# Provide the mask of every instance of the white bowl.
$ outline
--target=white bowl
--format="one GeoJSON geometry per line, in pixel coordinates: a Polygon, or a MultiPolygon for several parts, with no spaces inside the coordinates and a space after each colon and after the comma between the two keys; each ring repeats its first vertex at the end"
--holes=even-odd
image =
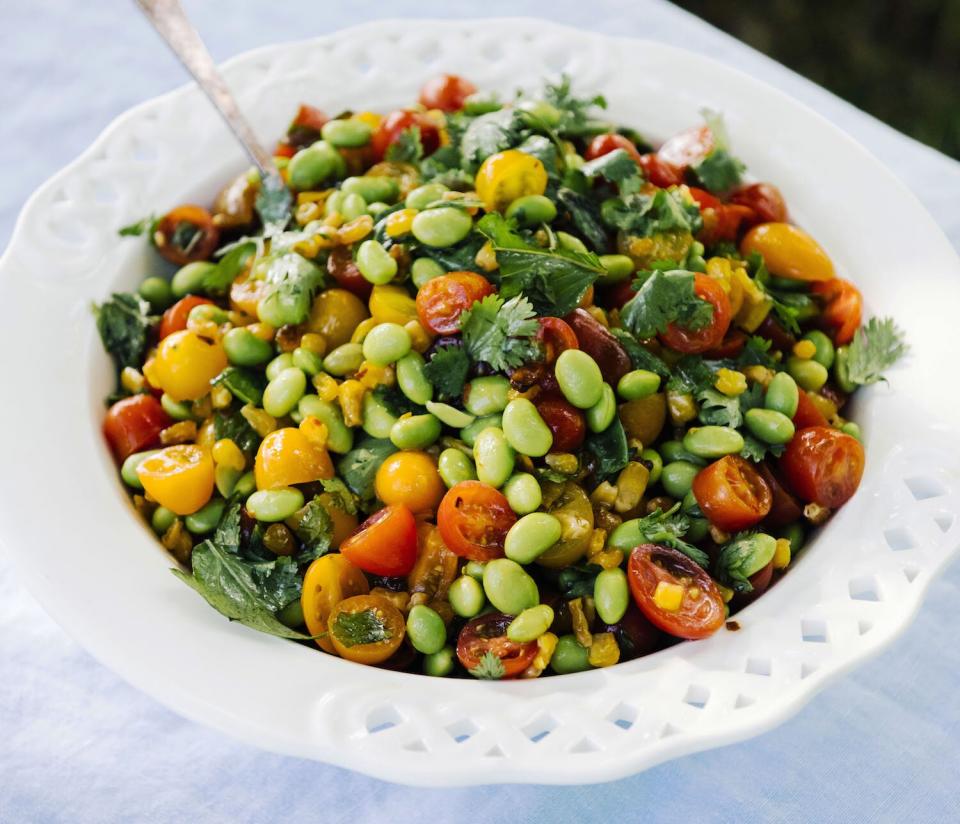
{"type": "Polygon", "coordinates": [[[451,70],[504,94],[567,70],[580,91],[606,93],[613,117],[661,138],[698,121],[703,105],[724,111],[736,152],[756,176],[781,186],[795,218],[821,240],[842,273],[859,283],[874,314],[893,314],[908,334],[913,354],[884,384],[862,394],[857,411],[867,440],[867,468],[861,489],[774,589],[736,617],[742,628],[601,671],[516,683],[448,681],[363,667],[229,623],[168,572],[172,561],[133,512],[98,430],[113,372],[97,338],[89,306],[114,290],[131,289],[159,264],[144,242],[117,238],[116,227],[187,200],[210,201],[219,184],[246,162],[199,91],[187,87],[139,106],[115,121],[87,152],[42,187],[26,205],[0,269],[6,312],[0,333],[7,401],[0,406],[5,468],[0,475],[0,531],[31,590],[65,629],[112,670],[168,706],[189,717],[271,750],[326,761],[390,780],[426,785],[508,782],[579,783],[615,779],[673,757],[752,736],[790,717],[827,681],[885,646],[909,623],[929,582],[960,544],[960,453],[957,434],[960,292],[960,262],[936,225],[905,187],[871,155],[820,117],[761,82],[694,54],[653,43],[588,34],[540,21],[513,19],[453,22],[395,21],[365,25],[317,40],[260,49],[229,61],[224,71],[265,143],[280,135],[299,101],[310,101],[332,112],[359,106],[383,109],[411,102],[424,79],[451,70]]]}

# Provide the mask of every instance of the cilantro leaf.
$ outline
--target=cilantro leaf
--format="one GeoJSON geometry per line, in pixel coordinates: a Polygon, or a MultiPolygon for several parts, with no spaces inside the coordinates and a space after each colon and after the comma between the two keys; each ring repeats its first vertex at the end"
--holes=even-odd
{"type": "Polygon", "coordinates": [[[557,587],[563,600],[568,601],[580,597],[593,596],[596,578],[603,568],[596,564],[587,563],[581,566],[577,565],[571,565],[560,570],[557,576],[557,587]]]}
{"type": "Polygon", "coordinates": [[[333,522],[328,512],[318,498],[314,497],[300,510],[294,532],[303,544],[303,550],[297,557],[297,563],[307,563],[323,555],[330,550],[333,531],[333,522]]]}
{"type": "Polygon", "coordinates": [[[755,463],[761,462],[769,455],[775,457],[779,457],[785,449],[785,445],[770,445],[763,442],[747,432],[744,436],[745,445],[740,452],[740,456],[755,463]]]}
{"type": "Polygon", "coordinates": [[[713,193],[724,193],[732,189],[740,183],[745,166],[741,161],[733,156],[725,149],[720,148],[713,151],[691,167],[691,171],[703,187],[713,193]]]}
{"type": "Polygon", "coordinates": [[[594,461],[593,473],[595,480],[599,483],[617,474],[626,467],[629,461],[629,450],[625,430],[618,416],[613,421],[606,429],[599,433],[590,433],[585,442],[584,449],[593,455],[594,461]]]}
{"type": "Polygon", "coordinates": [[[606,108],[608,101],[601,95],[596,95],[591,98],[578,98],[572,94],[570,75],[562,74],[559,84],[545,84],[543,94],[545,101],[560,111],[560,120],[556,128],[557,133],[582,133],[589,122],[589,112],[592,107],[606,108]]]}
{"type": "Polygon", "coordinates": [[[156,319],[149,314],[149,304],[137,295],[130,293],[114,293],[109,300],[98,306],[94,306],[97,328],[105,349],[112,357],[118,369],[129,367],[140,368],[148,340],[148,334],[156,319]]]}
{"type": "Polygon", "coordinates": [[[713,387],[716,379],[714,372],[706,362],[699,355],[685,355],[675,364],[666,388],[676,392],[696,394],[713,387]]]}
{"type": "Polygon", "coordinates": [[[602,220],[610,227],[633,235],[648,237],[655,234],[671,232],[689,232],[695,235],[702,226],[702,219],[698,205],[683,195],[679,189],[670,191],[661,189],[652,194],[635,193],[604,201],[601,207],[602,220]]]}
{"type": "Polygon", "coordinates": [[[255,209],[263,224],[263,231],[265,236],[272,236],[282,231],[290,221],[293,201],[292,195],[278,174],[261,175],[261,185],[255,200],[255,209]]]}
{"type": "Polygon", "coordinates": [[[504,677],[506,673],[505,668],[500,658],[491,651],[487,651],[480,660],[478,665],[469,670],[470,674],[479,679],[486,680],[498,680],[504,677]]]}
{"type": "Polygon", "coordinates": [[[324,284],[324,273],[319,267],[299,254],[292,252],[288,252],[271,257],[267,266],[265,279],[271,284],[271,288],[261,300],[261,317],[271,317],[288,324],[300,324],[308,318],[314,293],[324,284]]]}
{"type": "Polygon", "coordinates": [[[261,440],[260,436],[253,429],[240,412],[226,413],[218,411],[214,415],[214,430],[217,440],[228,439],[233,440],[242,451],[249,453],[255,452],[261,440]]]}
{"type": "Polygon", "coordinates": [[[251,241],[232,246],[217,263],[214,269],[205,276],[203,282],[204,291],[211,295],[225,295],[231,285],[257,251],[257,244],[251,241]]]}
{"type": "Polygon", "coordinates": [[[118,236],[139,236],[145,234],[152,236],[155,226],[158,221],[155,215],[152,214],[135,222],[120,228],[118,231],[118,236]]]}
{"type": "Polygon", "coordinates": [[[568,188],[562,186],[557,193],[557,200],[561,213],[561,222],[570,224],[583,238],[596,253],[603,253],[607,252],[608,242],[607,233],[600,220],[599,211],[591,199],[568,188]]]}
{"type": "Polygon", "coordinates": [[[671,374],[670,369],[664,361],[644,347],[626,330],[618,328],[611,328],[610,331],[626,350],[634,369],[645,369],[659,375],[666,380],[671,374]]]}
{"type": "Polygon", "coordinates": [[[475,171],[486,157],[509,148],[520,142],[524,127],[524,123],[521,112],[514,108],[505,108],[475,118],[465,130],[460,143],[463,162],[468,171],[475,171]]]}
{"type": "Polygon", "coordinates": [[[233,396],[245,403],[259,406],[262,400],[263,392],[266,386],[266,381],[260,373],[252,369],[230,366],[225,369],[210,382],[212,386],[222,386],[229,390],[233,396]]]}
{"type": "Polygon", "coordinates": [[[702,423],[709,425],[725,426],[736,429],[743,421],[743,417],[739,398],[725,395],[712,388],[702,390],[696,395],[697,399],[700,403],[699,416],[702,423]]]}
{"type": "Polygon", "coordinates": [[[684,554],[700,566],[706,568],[709,564],[709,557],[706,552],[682,539],[690,528],[690,519],[680,511],[681,504],[679,502],[666,511],[658,509],[649,515],[626,522],[621,528],[626,530],[622,542],[624,548],[631,548],[643,543],[651,543],[676,549],[684,554]]]}
{"type": "Polygon", "coordinates": [[[559,154],[556,144],[545,136],[533,133],[517,146],[519,150],[540,160],[549,174],[554,174],[558,172],[559,154]]]}
{"type": "Polygon", "coordinates": [[[390,144],[386,152],[385,158],[388,162],[417,164],[423,157],[423,147],[421,139],[421,132],[419,126],[412,126],[401,131],[396,140],[390,144]]]}
{"type": "Polygon", "coordinates": [[[330,630],[336,635],[337,640],[346,647],[369,644],[373,644],[389,640],[392,636],[388,626],[375,609],[367,609],[357,612],[340,612],[330,630]]]}
{"type": "Polygon", "coordinates": [[[448,400],[461,398],[470,365],[468,355],[461,346],[450,346],[437,349],[431,358],[425,365],[424,369],[426,377],[433,385],[440,398],[448,400]]]}
{"type": "Polygon", "coordinates": [[[472,271],[486,275],[476,262],[476,256],[480,249],[486,243],[486,237],[477,233],[471,233],[466,239],[454,246],[444,248],[422,246],[418,251],[418,256],[428,257],[438,263],[447,271],[472,271]]]}
{"type": "Polygon", "coordinates": [[[635,296],[626,303],[621,311],[621,318],[625,327],[638,338],[645,339],[666,331],[667,327],[674,323],[686,329],[697,330],[707,326],[713,319],[713,306],[695,295],[694,288],[694,274],[683,270],[654,271],[648,275],[635,296]]]}
{"type": "Polygon", "coordinates": [[[580,167],[580,172],[591,180],[601,177],[618,186],[621,195],[629,195],[639,192],[643,182],[638,164],[624,149],[620,148],[585,163],[580,167]]]}
{"type": "Polygon", "coordinates": [[[858,385],[869,385],[885,380],[882,373],[892,365],[907,352],[908,347],[904,340],[904,335],[891,318],[871,318],[868,323],[858,329],[848,348],[846,367],[846,377],[852,383],[858,385]]]}
{"type": "Polygon", "coordinates": [[[497,371],[508,371],[536,358],[540,352],[533,339],[539,328],[533,308],[525,296],[519,295],[506,301],[495,293],[477,301],[460,316],[461,331],[465,350],[475,362],[486,362],[497,371]]]}
{"type": "Polygon", "coordinates": [[[389,440],[370,438],[366,438],[344,455],[337,464],[337,472],[349,488],[366,504],[374,500],[374,482],[375,474],[385,458],[398,450],[389,440]]]}
{"type": "Polygon", "coordinates": [[[358,510],[355,497],[343,481],[338,478],[320,480],[325,493],[331,496],[333,504],[339,509],[344,512],[351,515],[356,515],[358,510]]]}
{"type": "Polygon", "coordinates": [[[747,341],[743,349],[736,358],[736,365],[741,366],[758,365],[770,368],[774,368],[776,363],[769,353],[772,346],[772,341],[757,335],[752,335],[747,341]]]}
{"type": "Polygon", "coordinates": [[[722,583],[740,593],[750,593],[753,588],[748,578],[764,568],[772,559],[776,543],[770,536],[761,536],[754,532],[740,532],[722,547],[715,563],[715,577],[722,583]]]}

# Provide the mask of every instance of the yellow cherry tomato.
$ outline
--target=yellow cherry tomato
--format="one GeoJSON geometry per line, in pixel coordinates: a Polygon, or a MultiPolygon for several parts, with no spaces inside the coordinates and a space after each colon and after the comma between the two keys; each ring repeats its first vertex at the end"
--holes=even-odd
{"type": "Polygon", "coordinates": [[[835,278],[833,263],[820,245],[807,233],[795,226],[785,223],[772,222],[757,225],[748,231],[741,242],[741,254],[748,255],[754,252],[761,254],[768,270],[777,277],[803,281],[825,281],[835,278]]]}
{"type": "Polygon", "coordinates": [[[397,285],[379,285],[373,287],[369,301],[370,314],[379,323],[391,322],[403,325],[411,320],[416,320],[418,316],[415,302],[405,288],[397,285]]]}
{"type": "Polygon", "coordinates": [[[248,275],[242,275],[232,283],[230,290],[230,298],[231,308],[254,318],[257,318],[257,308],[261,299],[265,296],[272,286],[266,280],[253,278],[248,275]]]}
{"type": "Polygon", "coordinates": [[[334,469],[327,450],[318,446],[297,428],[288,427],[276,430],[268,434],[261,443],[256,456],[254,469],[256,484],[259,490],[280,488],[334,477],[334,469]]]}
{"type": "Polygon", "coordinates": [[[475,188],[487,211],[502,211],[519,197],[544,194],[547,184],[547,173],[540,159],[516,149],[511,149],[490,156],[485,159],[477,173],[475,181],[475,188]]]}
{"type": "Polygon", "coordinates": [[[425,513],[434,511],[446,492],[446,488],[438,472],[436,463],[432,456],[420,451],[400,451],[386,458],[379,468],[375,477],[375,490],[378,498],[386,504],[403,504],[415,513],[425,513]]]}
{"type": "Polygon", "coordinates": [[[363,664],[372,665],[381,663],[389,658],[400,646],[405,636],[406,628],[404,616],[387,598],[377,595],[357,595],[340,601],[331,612],[328,622],[329,636],[337,653],[344,659],[363,664]],[[355,615],[359,613],[368,613],[371,621],[379,625],[378,640],[366,641],[357,639],[354,633],[349,632],[339,620],[343,616],[355,615]]]}
{"type": "Polygon", "coordinates": [[[320,292],[313,301],[308,327],[310,331],[322,335],[326,341],[328,351],[349,341],[354,330],[361,322],[369,316],[366,308],[360,298],[345,289],[333,288],[320,292]]]}
{"type": "MultiPolygon", "coordinates": [[[[369,592],[369,584],[363,572],[346,558],[339,554],[327,554],[313,561],[305,574],[301,596],[301,605],[306,625],[311,636],[327,632],[327,621],[334,607],[344,599],[369,592]]],[[[335,653],[334,645],[328,637],[315,638],[316,643],[327,652],[335,653]]]]}
{"type": "Polygon", "coordinates": [[[179,401],[195,400],[210,392],[210,383],[227,365],[227,357],[220,343],[198,335],[188,329],[168,335],[160,342],[151,372],[160,388],[174,400],[179,401]]]}
{"type": "Polygon", "coordinates": [[[137,475],[148,495],[158,503],[179,515],[188,515],[202,508],[210,499],[213,493],[215,476],[214,463],[210,452],[194,444],[183,444],[168,447],[143,460],[137,469],[137,475]]]}

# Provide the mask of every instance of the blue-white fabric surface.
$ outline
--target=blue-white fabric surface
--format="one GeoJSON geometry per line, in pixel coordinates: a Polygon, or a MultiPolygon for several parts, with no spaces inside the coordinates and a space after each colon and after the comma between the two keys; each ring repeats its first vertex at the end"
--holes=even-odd
{"type": "MultiPolygon", "coordinates": [[[[960,820],[957,786],[960,773],[960,649],[955,636],[960,570],[956,564],[932,588],[913,626],[884,654],[824,691],[790,722],[751,741],[669,763],[608,785],[555,788],[531,786],[440,790],[405,789],[325,765],[264,753],[182,719],[129,687],[91,658],[55,624],[20,586],[8,557],[0,557],[0,822],[202,822],[349,821],[513,822],[856,821],[941,822],[960,820]]],[[[0,55],[0,141],[5,159],[0,201],[0,244],[6,245],[21,203],[38,184],[84,149],[111,120],[129,106],[182,83],[185,76],[129,2],[38,0],[18,4],[0,3],[0,55]]],[[[597,31],[658,39],[709,54],[772,83],[815,108],[860,140],[902,177],[960,247],[960,165],[892,130],[695,18],[657,0],[554,0],[548,3],[490,0],[480,3],[398,0],[391,3],[198,0],[185,4],[218,59],[263,44],[320,34],[380,16],[537,15],[597,31]]]]}

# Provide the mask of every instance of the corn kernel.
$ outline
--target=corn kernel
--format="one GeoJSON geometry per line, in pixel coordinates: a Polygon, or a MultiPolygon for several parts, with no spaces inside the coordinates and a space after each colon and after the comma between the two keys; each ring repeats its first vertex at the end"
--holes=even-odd
{"type": "Polygon", "coordinates": [[[734,590],[723,585],[719,583],[715,583],[721,595],[723,602],[727,603],[732,600],[735,594],[734,590]]]}
{"type": "Polygon", "coordinates": [[[819,525],[823,523],[830,517],[831,511],[828,507],[824,507],[816,503],[809,503],[804,508],[803,513],[804,517],[814,525],[819,525]]]}
{"type": "Polygon", "coordinates": [[[276,419],[264,410],[257,407],[251,404],[247,404],[240,409],[241,414],[254,430],[262,438],[276,430],[277,426],[276,419]]]}
{"type": "Polygon", "coordinates": [[[675,612],[679,610],[681,606],[685,592],[685,588],[681,585],[661,580],[658,584],[654,594],[654,602],[659,608],[669,612],[675,612]]]}
{"type": "Polygon", "coordinates": [[[422,353],[426,351],[431,345],[434,337],[428,332],[418,320],[410,320],[403,326],[410,336],[412,349],[417,352],[422,353]]]}
{"type": "Polygon", "coordinates": [[[396,608],[402,612],[407,612],[410,605],[411,595],[407,592],[390,590],[384,587],[375,587],[370,590],[370,595],[375,595],[384,598],[392,603],[396,608]]]}
{"type": "Polygon", "coordinates": [[[195,441],[196,445],[207,450],[211,449],[216,440],[216,428],[214,418],[211,416],[206,418],[200,426],[195,441]]]}
{"type": "Polygon", "coordinates": [[[232,439],[226,438],[214,442],[211,452],[214,461],[218,466],[222,466],[239,471],[244,470],[246,463],[246,459],[244,454],[232,439]]]}
{"type": "Polygon", "coordinates": [[[482,271],[489,272],[495,271],[498,267],[498,263],[494,249],[490,241],[486,241],[480,248],[475,256],[475,263],[482,271]]]}
{"type": "Polygon", "coordinates": [[[212,388],[210,394],[211,402],[214,409],[223,409],[230,406],[233,397],[230,391],[223,386],[218,385],[212,388]]]}
{"type": "Polygon", "coordinates": [[[267,323],[258,322],[248,325],[246,328],[249,332],[259,339],[270,342],[274,339],[276,332],[275,328],[267,323]]]}
{"type": "Polygon", "coordinates": [[[337,399],[339,391],[339,384],[333,377],[326,373],[320,372],[312,378],[312,382],[318,396],[323,400],[328,402],[332,402],[337,399]]]}
{"type": "Polygon", "coordinates": [[[372,232],[374,224],[373,219],[370,215],[361,215],[340,227],[337,234],[337,239],[340,245],[350,245],[359,241],[366,237],[372,232]]]}
{"type": "Polygon", "coordinates": [[[162,445],[167,446],[194,442],[197,435],[197,424],[191,420],[184,420],[171,425],[160,432],[159,438],[162,445]]]}
{"type": "Polygon", "coordinates": [[[635,508],[644,494],[649,480],[649,469],[642,463],[631,460],[618,476],[616,485],[617,493],[613,508],[618,513],[625,513],[635,508]]]}
{"type": "Polygon", "coordinates": [[[372,389],[380,385],[391,386],[395,383],[395,370],[390,366],[380,366],[373,364],[368,361],[363,361],[356,373],[355,377],[365,388],[372,389]]]}
{"type": "Polygon", "coordinates": [[[316,202],[305,202],[300,204],[296,207],[295,214],[295,219],[298,224],[302,226],[320,218],[322,213],[322,205],[316,202]]]}
{"type": "Polygon", "coordinates": [[[299,425],[300,430],[312,444],[320,448],[326,448],[329,434],[328,426],[313,415],[308,415],[303,418],[299,425]]]}
{"type": "Polygon", "coordinates": [[[609,549],[588,556],[589,562],[597,565],[604,569],[613,569],[619,567],[623,562],[624,554],[621,550],[615,549],[609,549]]]}
{"type": "Polygon", "coordinates": [[[588,557],[595,555],[603,551],[606,541],[606,530],[596,528],[592,531],[589,544],[587,550],[588,557]]]}
{"type": "Polygon", "coordinates": [[[390,214],[386,219],[385,226],[385,230],[388,237],[393,238],[399,237],[411,233],[413,220],[418,213],[418,210],[410,208],[404,208],[390,214]]]}
{"type": "Polygon", "coordinates": [[[747,390],[747,385],[746,375],[740,371],[724,368],[718,369],[717,378],[714,385],[716,389],[723,394],[732,397],[738,396],[747,390]]]}
{"type": "Polygon", "coordinates": [[[584,609],[584,602],[583,598],[576,598],[568,602],[568,606],[571,614],[572,627],[579,643],[586,648],[592,644],[593,638],[589,628],[589,620],[586,615],[584,609]]]}
{"type": "Polygon", "coordinates": [[[298,206],[307,203],[318,203],[323,204],[335,190],[333,189],[328,189],[317,191],[307,191],[298,193],[296,202],[298,206]]]}
{"type": "Polygon", "coordinates": [[[351,336],[351,343],[362,343],[369,332],[378,324],[377,320],[371,317],[360,322],[354,330],[351,336]]]}
{"type": "Polygon", "coordinates": [[[679,426],[689,422],[695,418],[697,414],[697,406],[691,393],[681,393],[669,390],[667,392],[667,404],[671,420],[675,425],[679,426]]]}
{"type": "Polygon", "coordinates": [[[344,419],[344,423],[350,427],[361,425],[363,420],[362,409],[362,400],[367,388],[357,380],[346,380],[339,386],[338,397],[344,419]]]}
{"type": "Polygon", "coordinates": [[[783,569],[787,567],[791,560],[791,549],[790,540],[783,538],[779,538],[776,543],[776,547],[773,558],[773,565],[775,569],[783,569]]]}
{"type": "Polygon", "coordinates": [[[602,667],[611,666],[617,663],[620,657],[620,650],[613,633],[609,632],[595,634],[593,637],[593,642],[590,647],[588,660],[591,665],[595,667],[602,667]]]}
{"type": "Polygon", "coordinates": [[[324,226],[334,229],[339,229],[344,224],[345,220],[339,212],[334,211],[326,215],[323,221],[324,226]]]}
{"type": "Polygon", "coordinates": [[[353,115],[354,119],[358,120],[368,125],[373,130],[377,129],[382,119],[382,115],[369,111],[365,111],[353,115]]]}
{"type": "Polygon", "coordinates": [[[586,308],[586,310],[593,318],[605,328],[610,328],[609,320],[605,311],[600,307],[592,305],[586,308]]]}
{"type": "Polygon", "coordinates": [[[807,397],[818,410],[829,420],[835,417],[838,413],[837,405],[834,401],[816,392],[807,392],[807,397]]]}
{"type": "Polygon", "coordinates": [[[793,347],[793,354],[797,357],[805,360],[812,359],[816,352],[816,347],[812,340],[799,340],[793,347]]]}
{"type": "Polygon", "coordinates": [[[536,639],[538,650],[533,661],[521,675],[522,678],[534,678],[539,676],[546,669],[550,662],[556,649],[558,638],[554,633],[547,632],[536,639]]]}
{"type": "Polygon", "coordinates": [[[120,381],[123,388],[131,393],[135,393],[139,392],[144,388],[145,382],[143,374],[133,367],[128,366],[123,368],[120,375],[120,381]]]}
{"type": "Polygon", "coordinates": [[[303,335],[300,340],[300,347],[312,352],[322,357],[326,352],[327,344],[326,340],[322,335],[310,332],[303,335]]]}
{"type": "Polygon", "coordinates": [[[760,365],[752,365],[744,368],[743,372],[750,383],[758,383],[766,388],[775,375],[774,370],[760,365]]]}
{"type": "Polygon", "coordinates": [[[189,560],[193,547],[193,539],[185,528],[181,519],[177,518],[171,525],[161,538],[161,543],[180,563],[185,564],[189,560]]]}

